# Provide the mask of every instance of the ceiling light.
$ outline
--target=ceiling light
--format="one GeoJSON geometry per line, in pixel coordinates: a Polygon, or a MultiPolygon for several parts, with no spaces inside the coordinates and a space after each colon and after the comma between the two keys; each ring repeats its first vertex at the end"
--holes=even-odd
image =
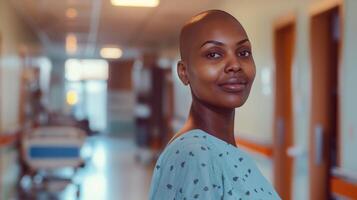
{"type": "Polygon", "coordinates": [[[100,50],[100,54],[103,58],[110,59],[117,59],[121,57],[122,55],[122,50],[120,48],[114,47],[104,47],[100,50]]]}
{"type": "Polygon", "coordinates": [[[68,34],[66,37],[66,51],[68,54],[72,54],[76,53],[77,49],[77,37],[73,34],[68,34]]]}
{"type": "Polygon", "coordinates": [[[140,7],[157,7],[159,4],[159,0],[111,0],[112,5],[117,6],[123,6],[140,7]]]}
{"type": "Polygon", "coordinates": [[[72,19],[77,17],[78,13],[76,9],[72,8],[68,8],[66,11],[66,17],[72,19]]]}

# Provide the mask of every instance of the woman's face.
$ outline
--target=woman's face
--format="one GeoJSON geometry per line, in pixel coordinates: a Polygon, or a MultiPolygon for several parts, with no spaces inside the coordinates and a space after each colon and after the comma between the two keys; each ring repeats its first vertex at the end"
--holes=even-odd
{"type": "Polygon", "coordinates": [[[248,98],[255,75],[255,64],[252,55],[251,45],[243,28],[238,22],[230,20],[212,20],[199,25],[194,33],[197,34],[192,37],[191,46],[186,63],[186,75],[191,88],[192,93],[196,99],[214,106],[226,108],[234,108],[242,106],[248,98]]]}

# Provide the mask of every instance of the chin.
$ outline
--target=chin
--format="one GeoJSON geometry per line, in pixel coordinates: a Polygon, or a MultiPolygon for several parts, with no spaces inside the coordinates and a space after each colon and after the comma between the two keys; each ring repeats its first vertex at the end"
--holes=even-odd
{"type": "Polygon", "coordinates": [[[221,103],[225,106],[223,107],[232,108],[236,108],[240,107],[244,105],[248,98],[249,94],[242,94],[240,95],[228,95],[221,98],[220,97],[221,103]]]}
{"type": "Polygon", "coordinates": [[[233,102],[229,102],[226,107],[233,108],[237,108],[243,106],[245,104],[246,100],[241,100],[239,101],[233,102]]]}
{"type": "Polygon", "coordinates": [[[198,96],[194,95],[199,101],[205,104],[220,108],[229,109],[234,109],[243,106],[248,98],[249,94],[249,90],[241,93],[234,93],[236,94],[230,93],[231,94],[224,92],[225,93],[218,92],[220,93],[210,94],[209,96],[199,95],[198,96]]]}
{"type": "Polygon", "coordinates": [[[247,97],[233,98],[222,98],[224,97],[220,98],[218,102],[215,102],[212,104],[218,107],[229,109],[234,109],[240,107],[244,105],[247,99],[247,97]]]}

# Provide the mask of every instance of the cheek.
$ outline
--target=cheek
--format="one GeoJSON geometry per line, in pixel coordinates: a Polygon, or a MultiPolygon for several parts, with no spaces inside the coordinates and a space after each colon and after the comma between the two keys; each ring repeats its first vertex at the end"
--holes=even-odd
{"type": "Polygon", "coordinates": [[[253,82],[255,80],[256,72],[255,66],[252,70],[251,75],[250,73],[251,82],[253,82]]]}
{"type": "Polygon", "coordinates": [[[254,63],[254,61],[252,61],[248,64],[247,65],[245,72],[247,76],[248,76],[252,83],[254,81],[256,73],[256,67],[254,63]]]}
{"type": "Polygon", "coordinates": [[[199,66],[195,65],[197,66],[192,67],[193,69],[189,71],[190,86],[192,91],[196,97],[202,100],[205,99],[206,101],[210,101],[215,98],[211,95],[217,95],[217,92],[216,83],[220,73],[219,68],[218,66],[212,66],[203,65],[199,66]]]}
{"type": "Polygon", "coordinates": [[[215,83],[217,80],[219,76],[220,72],[220,68],[219,66],[211,65],[207,65],[199,64],[194,66],[190,73],[191,74],[190,79],[194,82],[198,83],[199,84],[206,84],[215,83]]]}

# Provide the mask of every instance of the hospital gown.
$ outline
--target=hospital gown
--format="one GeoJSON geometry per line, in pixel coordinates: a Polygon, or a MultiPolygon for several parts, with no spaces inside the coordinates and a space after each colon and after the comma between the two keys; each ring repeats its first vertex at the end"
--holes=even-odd
{"type": "Polygon", "coordinates": [[[272,186],[263,176],[251,158],[245,152],[230,144],[199,129],[195,129],[181,135],[166,147],[160,156],[155,166],[150,188],[149,196],[149,200],[247,200],[279,200],[280,198],[272,186]]]}

